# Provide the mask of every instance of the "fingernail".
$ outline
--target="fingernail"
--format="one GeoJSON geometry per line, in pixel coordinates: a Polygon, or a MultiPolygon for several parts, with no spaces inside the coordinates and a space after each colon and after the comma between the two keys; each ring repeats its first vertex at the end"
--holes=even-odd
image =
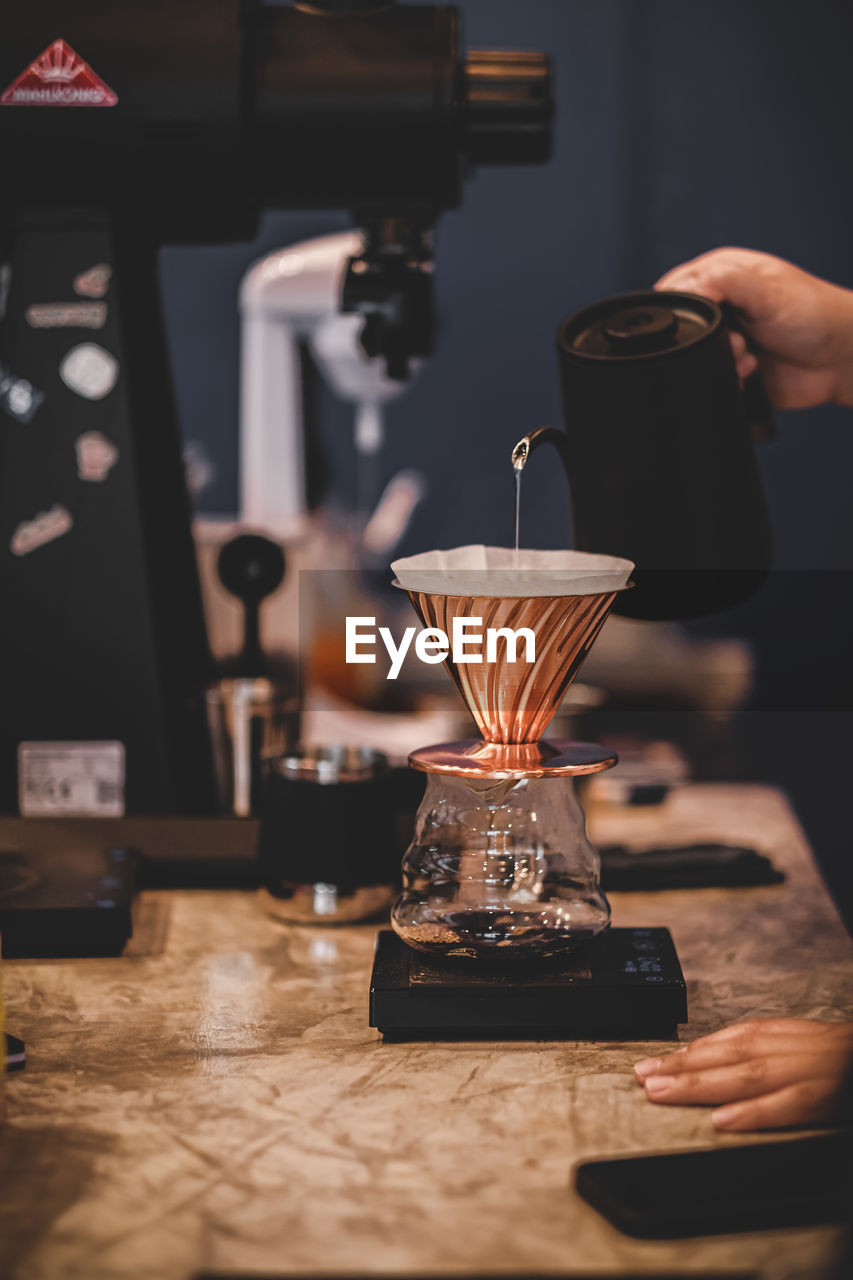
{"type": "Polygon", "coordinates": [[[675,1082],[673,1076],[653,1075],[645,1080],[645,1088],[647,1093],[653,1097],[662,1096],[669,1092],[675,1082]]]}
{"type": "Polygon", "coordinates": [[[740,1113],[740,1108],[736,1105],[730,1105],[719,1108],[712,1113],[712,1122],[716,1128],[726,1128],[737,1120],[740,1113]]]}
{"type": "Polygon", "coordinates": [[[639,1080],[643,1080],[647,1077],[655,1074],[660,1071],[662,1064],[662,1058],[648,1058],[650,1059],[641,1060],[634,1064],[634,1073],[639,1080]]]}

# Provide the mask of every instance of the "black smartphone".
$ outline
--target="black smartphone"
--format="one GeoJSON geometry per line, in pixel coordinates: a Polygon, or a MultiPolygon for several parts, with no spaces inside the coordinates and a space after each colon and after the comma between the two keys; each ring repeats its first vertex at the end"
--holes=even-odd
{"type": "MultiPolygon", "coordinates": [[[[5,1039],[5,1072],[11,1072],[23,1069],[26,1064],[26,1053],[24,1041],[6,1032],[5,1039]]],[[[4,1064],[0,1062],[0,1070],[4,1064]]]]}
{"type": "Polygon", "coordinates": [[[846,1221],[853,1206],[850,1183],[853,1133],[844,1131],[797,1139],[661,1155],[609,1159],[580,1164],[575,1171],[575,1187],[579,1194],[618,1228],[629,1235],[646,1238],[672,1238],[846,1221]]]}

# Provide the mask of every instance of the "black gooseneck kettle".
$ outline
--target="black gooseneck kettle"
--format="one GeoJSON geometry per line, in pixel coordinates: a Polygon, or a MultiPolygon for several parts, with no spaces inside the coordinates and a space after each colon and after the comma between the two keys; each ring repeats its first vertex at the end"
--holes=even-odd
{"type": "Polygon", "coordinates": [[[741,391],[726,327],[733,319],[711,300],[687,293],[650,291],[622,295],[587,307],[564,322],[558,332],[558,354],[565,427],[558,445],[569,479],[576,548],[628,557],[636,563],[635,589],[621,594],[615,610],[637,618],[682,619],[718,611],[739,603],[757,589],[770,568],[772,556],[770,524],[755,455],[753,435],[767,432],[771,411],[759,379],[741,391]]]}

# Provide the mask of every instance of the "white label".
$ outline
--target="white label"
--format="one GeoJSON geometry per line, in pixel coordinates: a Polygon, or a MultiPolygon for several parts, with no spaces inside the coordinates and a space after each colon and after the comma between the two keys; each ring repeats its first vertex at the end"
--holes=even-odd
{"type": "Polygon", "coordinates": [[[18,747],[19,809],[23,817],[90,816],[99,817],[120,817],[124,815],[125,753],[123,743],[116,742],[22,742],[18,747]]]}

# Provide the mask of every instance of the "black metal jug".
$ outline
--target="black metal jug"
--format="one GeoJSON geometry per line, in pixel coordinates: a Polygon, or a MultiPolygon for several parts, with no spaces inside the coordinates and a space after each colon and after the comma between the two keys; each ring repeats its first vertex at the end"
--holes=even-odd
{"type": "Polygon", "coordinates": [[[751,384],[748,396],[741,392],[726,326],[732,319],[714,302],[690,293],[648,291],[622,295],[591,305],[563,322],[557,335],[565,428],[565,445],[560,448],[569,478],[576,548],[628,557],[637,565],[635,590],[621,594],[615,611],[639,618],[687,618],[733,606],[756,590],[771,566],[771,531],[750,428],[757,414],[765,431],[770,412],[762,387],[751,384]]]}

